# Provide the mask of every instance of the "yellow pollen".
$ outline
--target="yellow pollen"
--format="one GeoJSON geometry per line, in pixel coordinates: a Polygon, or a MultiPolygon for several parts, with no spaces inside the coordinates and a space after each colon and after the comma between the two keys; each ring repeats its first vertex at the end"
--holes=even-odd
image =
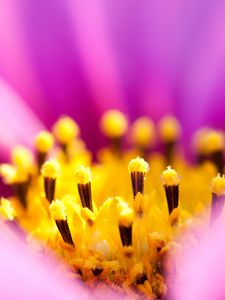
{"type": "Polygon", "coordinates": [[[162,179],[163,185],[168,186],[175,186],[179,185],[180,181],[180,179],[178,173],[173,169],[169,166],[168,166],[166,170],[163,171],[162,175],[162,179]]]}
{"type": "Polygon", "coordinates": [[[134,159],[132,159],[129,163],[128,168],[129,174],[136,172],[144,173],[144,174],[148,173],[149,169],[149,164],[142,158],[138,157],[134,159]]]}
{"type": "Polygon", "coordinates": [[[79,127],[75,121],[69,117],[61,117],[55,124],[53,127],[53,132],[58,142],[64,145],[66,145],[72,141],[79,136],[80,131],[79,127]]]}
{"type": "Polygon", "coordinates": [[[146,148],[147,147],[151,146],[153,144],[155,136],[155,128],[153,123],[149,118],[145,117],[142,117],[138,119],[132,124],[131,131],[131,139],[134,145],[146,148]]]}
{"type": "Polygon", "coordinates": [[[60,167],[59,163],[55,160],[51,159],[51,160],[46,161],[43,165],[41,169],[41,174],[44,176],[42,177],[56,179],[59,175],[60,171],[60,167]]]}
{"type": "Polygon", "coordinates": [[[54,220],[65,220],[67,219],[66,214],[66,210],[65,206],[62,201],[58,200],[56,200],[52,202],[49,208],[51,216],[54,220]]]}
{"type": "Polygon", "coordinates": [[[127,227],[131,226],[134,221],[135,216],[134,211],[132,208],[128,207],[120,211],[119,216],[119,225],[127,227]]]}
{"type": "Polygon", "coordinates": [[[160,120],[159,125],[159,133],[162,140],[166,142],[172,142],[178,140],[181,134],[181,127],[177,119],[173,117],[169,116],[167,116],[160,120]]]}
{"type": "Polygon", "coordinates": [[[35,138],[35,139],[34,143],[37,150],[42,153],[46,153],[53,148],[54,142],[54,140],[52,134],[47,131],[41,131],[35,138]]]}
{"type": "Polygon", "coordinates": [[[212,193],[217,194],[215,195],[220,196],[225,195],[225,179],[224,174],[222,177],[219,173],[217,176],[212,179],[211,187],[212,191],[212,193]]]}
{"type": "Polygon", "coordinates": [[[0,214],[3,218],[4,219],[11,221],[13,221],[15,217],[15,211],[11,203],[8,199],[5,198],[1,198],[0,214]]]}
{"type": "Polygon", "coordinates": [[[28,148],[21,146],[17,146],[13,148],[11,155],[12,160],[13,164],[15,164],[18,168],[25,169],[31,168],[31,167],[33,164],[33,157],[32,153],[28,148]]]}
{"type": "Polygon", "coordinates": [[[79,184],[84,184],[84,185],[92,181],[92,176],[91,171],[89,167],[81,166],[76,170],[75,174],[76,182],[79,184]]]}
{"type": "Polygon", "coordinates": [[[104,135],[110,138],[119,138],[123,136],[126,132],[128,128],[128,121],[125,115],[121,112],[117,110],[108,110],[110,111],[106,111],[102,117],[100,125],[100,127],[104,135]]]}

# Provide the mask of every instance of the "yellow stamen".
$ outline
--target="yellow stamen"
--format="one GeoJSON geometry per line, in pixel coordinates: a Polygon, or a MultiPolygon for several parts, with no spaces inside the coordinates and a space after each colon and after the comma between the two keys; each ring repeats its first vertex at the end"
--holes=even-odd
{"type": "Polygon", "coordinates": [[[155,128],[153,123],[149,118],[145,117],[142,117],[138,119],[132,124],[131,131],[131,139],[133,143],[134,144],[139,147],[143,148],[147,148],[153,144],[155,136],[155,128]]]}
{"type": "Polygon", "coordinates": [[[49,207],[50,212],[51,216],[54,220],[65,220],[67,219],[66,214],[66,210],[65,206],[62,201],[58,200],[54,200],[56,201],[52,201],[51,205],[49,207]]]}
{"type": "Polygon", "coordinates": [[[205,138],[205,149],[207,153],[210,153],[223,150],[224,148],[224,135],[222,132],[214,130],[211,130],[207,132],[205,138]]]}
{"type": "Polygon", "coordinates": [[[53,132],[58,142],[63,145],[66,145],[75,139],[79,135],[80,131],[79,127],[75,121],[69,117],[61,117],[55,124],[53,128],[53,132]]]}
{"type": "Polygon", "coordinates": [[[127,227],[131,226],[133,222],[135,217],[134,210],[132,208],[126,207],[128,208],[124,208],[121,212],[120,210],[119,219],[119,225],[127,227]]]}
{"type": "Polygon", "coordinates": [[[42,167],[41,172],[43,176],[43,177],[48,178],[56,179],[59,175],[60,171],[60,167],[59,163],[55,160],[51,159],[51,160],[46,161],[42,167]]]}
{"type": "Polygon", "coordinates": [[[168,166],[166,170],[163,171],[162,175],[162,179],[163,185],[168,186],[175,186],[179,185],[180,181],[180,178],[177,172],[169,166],[168,166]]]}
{"type": "Polygon", "coordinates": [[[92,181],[92,177],[90,168],[89,167],[81,166],[76,170],[75,174],[76,180],[78,184],[82,184],[84,185],[92,181]]]}
{"type": "Polygon", "coordinates": [[[161,139],[165,142],[170,142],[178,140],[181,134],[181,127],[177,119],[173,117],[169,116],[171,117],[165,117],[162,119],[161,120],[159,124],[159,132],[161,139]]]}
{"type": "Polygon", "coordinates": [[[100,126],[103,133],[106,136],[113,139],[122,137],[126,132],[128,128],[128,123],[127,119],[123,113],[117,110],[108,110],[110,111],[106,111],[102,117],[100,126]]]}
{"type": "Polygon", "coordinates": [[[123,247],[131,246],[132,244],[132,226],[135,217],[134,210],[128,207],[126,208],[124,208],[119,214],[119,228],[120,236],[122,243],[123,247]]]}
{"type": "Polygon", "coordinates": [[[52,134],[47,131],[41,131],[35,138],[35,139],[34,143],[36,148],[38,152],[44,153],[48,153],[53,147],[54,143],[54,139],[52,135],[52,134]]]}
{"type": "Polygon", "coordinates": [[[145,174],[148,173],[149,169],[149,165],[143,158],[137,157],[136,159],[132,159],[129,164],[128,167],[129,174],[137,172],[145,174]]]}
{"type": "Polygon", "coordinates": [[[11,155],[12,160],[13,164],[15,164],[18,168],[23,169],[28,169],[32,167],[33,163],[33,157],[32,153],[28,148],[21,146],[17,146],[13,148],[11,155]]]}
{"type": "Polygon", "coordinates": [[[222,177],[219,173],[217,176],[212,179],[211,190],[212,188],[212,193],[217,194],[215,195],[220,196],[225,195],[225,179],[224,174],[222,177]]]}

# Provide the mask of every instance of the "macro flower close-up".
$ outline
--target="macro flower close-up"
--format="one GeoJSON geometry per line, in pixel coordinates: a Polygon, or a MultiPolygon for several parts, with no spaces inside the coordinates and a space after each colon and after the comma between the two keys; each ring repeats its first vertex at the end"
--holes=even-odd
{"type": "Polygon", "coordinates": [[[225,222],[224,129],[225,99],[225,2],[217,0],[151,1],[51,0],[47,1],[21,0],[0,0],[0,210],[1,274],[0,295],[5,299],[111,299],[220,300],[225,298],[224,281],[225,264],[222,257],[224,246],[222,234],[225,222]]]}

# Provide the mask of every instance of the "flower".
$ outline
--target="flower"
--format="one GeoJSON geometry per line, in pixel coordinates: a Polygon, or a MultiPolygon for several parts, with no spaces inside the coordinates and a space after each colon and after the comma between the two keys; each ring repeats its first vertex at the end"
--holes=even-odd
{"type": "Polygon", "coordinates": [[[199,236],[198,225],[205,224],[207,218],[211,227],[221,218],[224,201],[224,133],[217,128],[224,128],[223,116],[224,94],[222,82],[224,63],[224,29],[223,2],[212,5],[187,1],[179,4],[168,1],[169,9],[156,3],[124,4],[109,1],[105,3],[86,1],[82,2],[67,0],[62,3],[23,1],[20,5],[3,0],[0,18],[4,23],[0,30],[0,77],[0,99],[5,100],[0,111],[1,144],[9,163],[2,164],[0,169],[3,182],[13,190],[13,196],[1,199],[0,212],[3,222],[25,233],[28,244],[39,241],[41,251],[53,252],[69,266],[64,275],[82,278],[95,296],[106,291],[119,292],[122,296],[159,298],[173,290],[174,270],[178,269],[176,259],[183,245],[180,241],[180,236],[187,232],[187,238],[193,243],[199,236]],[[208,127],[200,130],[195,137],[194,149],[197,160],[196,165],[189,165],[179,148],[179,140],[183,136],[183,145],[189,146],[192,133],[203,124],[208,127]],[[99,129],[103,132],[109,144],[104,150],[99,129]],[[132,149],[123,149],[125,134],[132,149]],[[164,154],[155,152],[159,140],[164,154]],[[88,149],[97,151],[97,159],[93,160],[92,152],[88,149]],[[207,13],[201,16],[196,12],[203,10],[207,13]],[[209,42],[214,45],[213,49],[208,47],[209,42]],[[90,147],[86,147],[84,139],[90,147]]]}

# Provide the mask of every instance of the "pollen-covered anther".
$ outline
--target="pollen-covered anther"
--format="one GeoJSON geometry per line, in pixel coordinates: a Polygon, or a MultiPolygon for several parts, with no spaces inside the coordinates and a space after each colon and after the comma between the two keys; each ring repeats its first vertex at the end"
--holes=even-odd
{"type": "Polygon", "coordinates": [[[132,226],[135,216],[134,212],[132,208],[126,207],[128,208],[124,208],[119,214],[119,230],[122,243],[123,246],[132,246],[132,226]]]}
{"type": "Polygon", "coordinates": [[[86,207],[93,211],[92,194],[91,186],[92,178],[91,171],[89,167],[80,166],[76,171],[75,174],[76,181],[77,183],[78,191],[81,201],[83,207],[86,207]]]}
{"type": "Polygon", "coordinates": [[[46,157],[49,152],[53,147],[54,143],[54,139],[52,134],[50,132],[46,131],[41,131],[35,138],[34,143],[37,153],[37,160],[39,168],[40,169],[46,159],[46,157]]]}
{"type": "Polygon", "coordinates": [[[178,207],[179,203],[179,188],[180,178],[177,172],[169,166],[168,166],[166,170],[163,171],[162,176],[162,180],[165,191],[168,206],[169,214],[171,214],[174,209],[178,207]]]}
{"type": "Polygon", "coordinates": [[[132,159],[129,164],[128,166],[128,170],[131,177],[131,178],[133,193],[134,198],[136,197],[137,193],[139,193],[143,194],[144,192],[144,185],[145,175],[148,173],[149,169],[149,165],[143,158],[137,157],[136,159],[132,159]]]}
{"type": "Polygon", "coordinates": [[[80,129],[77,123],[71,118],[67,116],[63,116],[65,117],[62,117],[54,124],[53,129],[53,133],[56,139],[63,148],[67,147],[67,145],[71,143],[74,139],[78,137],[80,133],[80,129]]]}
{"type": "Polygon", "coordinates": [[[74,244],[69,227],[66,214],[66,209],[62,201],[59,200],[55,200],[54,202],[53,200],[49,208],[51,216],[54,219],[58,229],[65,243],[67,243],[73,246],[74,246],[74,244]]]}
{"type": "Polygon", "coordinates": [[[212,193],[212,198],[211,217],[211,222],[214,222],[221,214],[224,206],[225,200],[225,177],[218,174],[217,176],[212,179],[211,187],[212,193]]]}
{"type": "Polygon", "coordinates": [[[153,143],[155,138],[155,130],[154,123],[147,117],[140,117],[142,118],[138,118],[132,125],[130,134],[132,143],[137,147],[143,150],[150,147],[153,143]]]}
{"type": "Polygon", "coordinates": [[[41,169],[41,173],[44,178],[44,187],[46,199],[51,203],[54,200],[55,190],[56,179],[58,178],[60,171],[60,167],[59,163],[55,160],[51,159],[51,160],[46,161],[43,165],[41,169]]]}

